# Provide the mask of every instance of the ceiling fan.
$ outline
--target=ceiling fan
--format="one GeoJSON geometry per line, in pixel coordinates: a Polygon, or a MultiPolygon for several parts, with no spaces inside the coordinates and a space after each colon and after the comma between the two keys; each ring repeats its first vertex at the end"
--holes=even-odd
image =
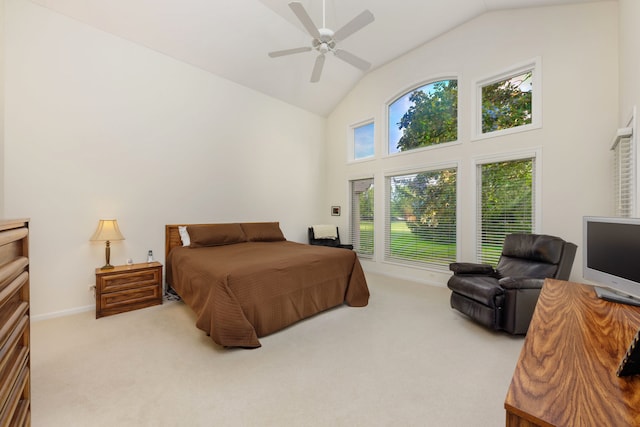
{"type": "Polygon", "coordinates": [[[325,59],[325,54],[331,52],[340,59],[364,71],[370,68],[371,64],[349,52],[336,47],[337,43],[363,28],[375,20],[374,16],[369,10],[365,10],[335,32],[330,29],[326,28],[325,21],[326,16],[325,9],[325,1],[323,0],[323,24],[322,28],[317,28],[303,6],[300,2],[290,2],[289,6],[308,32],[313,38],[310,46],[296,48],[271,52],[268,55],[272,58],[316,50],[319,54],[315,61],[310,80],[312,82],[319,82],[325,59]]]}

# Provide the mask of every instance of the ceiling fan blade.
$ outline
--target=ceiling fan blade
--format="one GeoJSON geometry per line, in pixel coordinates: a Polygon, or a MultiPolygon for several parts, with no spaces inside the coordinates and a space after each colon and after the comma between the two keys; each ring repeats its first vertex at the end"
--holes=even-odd
{"type": "Polygon", "coordinates": [[[289,6],[300,21],[306,29],[309,34],[315,39],[319,39],[321,36],[318,29],[306,11],[301,3],[297,2],[290,2],[289,6]]]}
{"type": "Polygon", "coordinates": [[[358,31],[367,25],[373,22],[375,18],[373,14],[369,10],[365,10],[341,28],[334,33],[333,39],[336,41],[343,40],[352,34],[358,31]]]}
{"type": "Polygon", "coordinates": [[[339,49],[336,49],[334,53],[339,58],[355,67],[360,69],[364,71],[368,70],[372,65],[368,62],[347,51],[339,49]]]}
{"type": "Polygon", "coordinates": [[[305,52],[311,51],[313,49],[310,47],[299,47],[301,48],[296,48],[284,50],[270,52],[269,51],[268,56],[273,58],[288,55],[305,52]]]}
{"type": "Polygon", "coordinates": [[[325,60],[325,55],[321,53],[316,59],[315,63],[310,80],[310,82],[314,83],[319,81],[322,71],[325,60]]]}

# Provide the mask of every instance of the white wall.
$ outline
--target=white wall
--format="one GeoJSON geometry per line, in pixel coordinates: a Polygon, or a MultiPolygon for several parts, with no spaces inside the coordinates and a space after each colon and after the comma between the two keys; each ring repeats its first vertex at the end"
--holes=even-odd
{"type": "Polygon", "coordinates": [[[3,217],[4,207],[4,165],[5,161],[4,150],[4,112],[5,108],[4,93],[4,71],[5,65],[4,56],[5,58],[4,49],[5,44],[4,29],[5,25],[4,10],[4,0],[0,0],[0,217],[3,217]]]}
{"type": "MultiPolygon", "coordinates": [[[[619,0],[619,14],[620,26],[619,35],[620,45],[619,49],[620,55],[619,100],[619,127],[627,127],[635,107],[635,132],[633,136],[637,146],[640,142],[640,136],[638,132],[640,128],[640,14],[640,2],[636,0],[619,0]]],[[[640,214],[640,175],[638,167],[636,173],[636,212],[640,214]]],[[[636,162],[640,166],[640,153],[636,153],[636,162]]]]}
{"type": "MultiPolygon", "coordinates": [[[[490,13],[475,19],[367,75],[326,120],[136,45],[101,32],[23,0],[5,0],[5,113],[4,182],[0,181],[0,208],[4,200],[4,217],[31,217],[32,314],[40,316],[86,308],[94,302],[86,287],[94,281],[93,270],[104,262],[104,246],[88,241],[100,217],[116,216],[127,240],[113,243],[112,262],[123,263],[128,257],[141,262],[149,248],[163,262],[164,224],[177,222],[279,220],[288,239],[304,241],[306,225],[316,222],[337,222],[344,236],[348,228],[348,179],[375,174],[377,207],[383,206],[382,179],[386,171],[453,160],[460,162],[461,260],[470,260],[473,244],[473,213],[472,160],[479,156],[535,148],[543,149],[542,232],[560,235],[581,245],[581,216],[610,214],[609,145],[613,132],[640,98],[638,43],[638,1],[620,0],[620,55],[618,59],[618,2],[613,2],[490,13]],[[460,84],[460,145],[446,148],[346,165],[348,126],[364,119],[375,118],[378,153],[384,148],[385,102],[402,90],[427,79],[457,72],[460,84]],[[473,81],[539,55],[543,59],[543,129],[473,143],[469,137],[473,81]],[[330,217],[329,205],[342,205],[342,217],[330,217]]],[[[366,269],[443,285],[450,274],[384,264],[364,262],[366,269]]],[[[573,277],[580,281],[581,261],[578,252],[573,277]]],[[[382,234],[378,233],[377,254],[382,253],[382,234]]],[[[385,223],[378,209],[377,229],[385,223]]]]}
{"type": "MultiPolygon", "coordinates": [[[[452,161],[459,161],[459,244],[460,260],[471,261],[474,254],[474,179],[473,160],[478,157],[532,149],[542,149],[541,200],[541,232],[560,236],[581,246],[582,216],[612,214],[609,146],[618,122],[618,13],[616,1],[579,5],[503,11],[488,13],[457,28],[367,75],[329,116],[327,129],[329,200],[331,204],[348,206],[347,180],[375,174],[376,200],[376,261],[364,264],[366,269],[444,286],[451,273],[396,266],[382,262],[384,216],[384,172],[452,161]],[[386,146],[385,103],[403,91],[423,81],[457,73],[459,80],[459,145],[384,158],[383,154],[386,146]],[[535,57],[542,58],[543,125],[541,129],[479,141],[471,141],[471,117],[475,81],[500,72],[535,57]],[[346,165],[348,125],[375,117],[378,154],[374,160],[346,165]]],[[[581,255],[579,251],[574,264],[572,279],[581,280],[581,255]]],[[[341,218],[341,226],[348,227],[348,211],[341,218]]]]}
{"type": "Polygon", "coordinates": [[[6,62],[5,217],[31,217],[31,280],[32,314],[37,317],[82,309],[94,303],[87,286],[95,281],[94,269],[104,264],[104,243],[88,242],[100,218],[116,217],[127,240],[112,243],[112,264],[123,264],[127,258],[144,263],[148,248],[153,250],[157,260],[164,261],[164,224],[196,222],[278,221],[289,240],[306,241],[306,226],[319,221],[320,212],[328,210],[319,194],[324,194],[324,141],[326,120],[142,47],[94,29],[24,0],[6,0],[6,62]]]}
{"type": "Polygon", "coordinates": [[[625,126],[634,105],[640,109],[640,2],[636,0],[618,0],[619,5],[620,27],[620,83],[619,87],[620,93],[620,126],[625,126]]]}

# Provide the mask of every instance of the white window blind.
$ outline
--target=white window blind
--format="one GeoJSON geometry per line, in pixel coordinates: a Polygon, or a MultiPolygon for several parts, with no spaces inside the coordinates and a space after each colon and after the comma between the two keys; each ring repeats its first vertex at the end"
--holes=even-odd
{"type": "Polygon", "coordinates": [[[535,214],[534,208],[535,204],[535,158],[479,164],[477,168],[477,227],[476,250],[478,262],[496,265],[501,253],[505,235],[513,233],[532,233],[534,228],[535,214]]]}
{"type": "Polygon", "coordinates": [[[457,168],[449,168],[387,177],[387,213],[385,231],[385,259],[389,261],[444,269],[448,269],[449,263],[456,261],[456,226],[457,168]]]}
{"type": "Polygon", "coordinates": [[[614,165],[615,207],[615,212],[616,216],[625,217],[629,217],[633,216],[634,199],[635,189],[635,181],[634,164],[633,160],[635,157],[633,141],[631,137],[625,137],[619,139],[612,149],[614,152],[614,165]]]}
{"type": "Polygon", "coordinates": [[[350,181],[351,193],[351,224],[350,231],[351,243],[359,256],[366,258],[372,258],[374,253],[374,180],[371,178],[350,181]]]}

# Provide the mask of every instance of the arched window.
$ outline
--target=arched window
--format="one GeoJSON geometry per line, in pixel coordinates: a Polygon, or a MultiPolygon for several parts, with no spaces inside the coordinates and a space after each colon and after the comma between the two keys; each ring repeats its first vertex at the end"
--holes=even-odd
{"type": "Polygon", "coordinates": [[[433,82],[410,91],[395,99],[388,107],[388,130],[389,154],[440,144],[457,140],[458,114],[457,110],[458,98],[458,87],[456,79],[447,79],[433,82]]]}

